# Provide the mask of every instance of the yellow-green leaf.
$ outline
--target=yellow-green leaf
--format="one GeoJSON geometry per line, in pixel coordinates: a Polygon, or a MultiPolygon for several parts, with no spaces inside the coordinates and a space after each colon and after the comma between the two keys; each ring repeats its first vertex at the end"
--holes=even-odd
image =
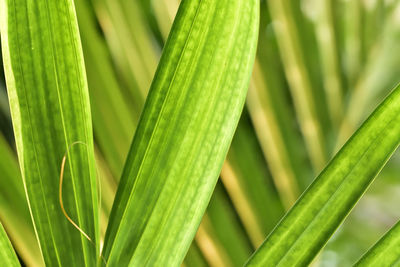
{"type": "Polygon", "coordinates": [[[360,259],[355,265],[359,267],[376,266],[400,266],[400,222],[398,222],[360,259]]]}
{"type": "Polygon", "coordinates": [[[16,255],[11,243],[7,236],[7,235],[1,223],[0,224],[0,262],[1,266],[14,267],[16,267],[21,266],[16,255]]]}
{"type": "Polygon", "coordinates": [[[1,35],[5,74],[19,161],[35,226],[46,265],[51,266],[95,266],[99,245],[99,235],[97,201],[96,172],[94,162],[93,141],[88,92],[84,64],[73,1],[69,0],[52,1],[42,0],[1,0],[1,35]],[[62,195],[66,212],[82,231],[91,238],[92,243],[72,225],[62,213],[59,198],[59,180],[63,156],[67,155],[63,180],[62,195]],[[71,146],[75,141],[80,144],[71,146]]]}
{"type": "Polygon", "coordinates": [[[364,123],[310,186],[260,247],[248,261],[247,266],[304,266],[311,262],[312,260],[325,244],[353,207],[385,164],[400,143],[400,86],[397,87],[364,123]]]}
{"type": "Polygon", "coordinates": [[[180,7],[167,42],[138,126],[118,189],[105,239],[104,256],[110,267],[125,264],[132,266],[155,265],[174,266],[181,263],[199,224],[215,185],[240,115],[244,102],[254,59],[258,32],[259,0],[183,0],[180,7]]]}

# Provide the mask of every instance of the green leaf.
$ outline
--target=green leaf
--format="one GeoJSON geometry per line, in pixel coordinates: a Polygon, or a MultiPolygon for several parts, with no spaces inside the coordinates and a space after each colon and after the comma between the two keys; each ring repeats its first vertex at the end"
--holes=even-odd
{"type": "Polygon", "coordinates": [[[374,112],[369,118],[340,151],[306,191],[255,253],[248,261],[247,266],[303,266],[309,263],[324,245],[356,203],[385,164],[400,143],[400,86],[398,86],[374,112]]]}
{"type": "Polygon", "coordinates": [[[343,98],[342,94],[343,90],[342,86],[343,84],[342,78],[340,74],[340,58],[338,54],[336,31],[334,21],[334,8],[336,4],[336,1],[330,0],[320,1],[316,0],[311,3],[317,11],[314,27],[318,45],[320,51],[322,74],[326,99],[330,117],[336,130],[341,122],[343,114],[343,98]]]}
{"type": "Polygon", "coordinates": [[[100,25],[102,28],[120,78],[127,87],[126,93],[132,104],[130,108],[136,113],[140,113],[142,109],[158,60],[158,50],[153,49],[155,46],[150,34],[150,30],[147,26],[139,1],[92,0],[100,25]]]}
{"type": "Polygon", "coordinates": [[[0,134],[0,219],[12,241],[15,249],[26,265],[31,266],[42,266],[43,264],[42,256],[40,250],[35,234],[27,202],[19,167],[15,154],[5,140],[1,132],[0,134]]]}
{"type": "Polygon", "coordinates": [[[206,267],[208,266],[201,252],[196,244],[197,243],[192,243],[186,255],[184,263],[183,262],[181,266],[201,267],[206,267]]]}
{"type": "Polygon", "coordinates": [[[109,265],[129,264],[135,266],[160,264],[170,266],[175,266],[181,263],[199,224],[215,185],[240,115],[244,103],[254,58],[257,39],[259,1],[238,0],[233,2],[226,0],[184,0],[181,4],[148,96],[146,104],[133,141],[117,193],[105,239],[104,255],[109,265]]]}
{"type": "Polygon", "coordinates": [[[51,1],[1,0],[1,34],[5,73],[19,161],[35,226],[46,265],[53,266],[93,266],[96,261],[99,245],[99,235],[97,201],[96,172],[94,162],[93,141],[88,92],[83,59],[74,7],[72,0],[51,1]],[[59,200],[59,179],[63,155],[67,155],[64,174],[62,193],[65,210],[72,219],[93,241],[87,240],[67,219],[62,212],[59,200]],[[78,141],[82,144],[70,145],[78,141]]]}
{"type": "MultiPolygon", "coordinates": [[[[336,146],[341,146],[344,142],[353,132],[357,128],[360,123],[384,97],[387,93],[387,90],[397,83],[400,75],[400,57],[394,57],[391,51],[396,51],[400,49],[400,22],[398,18],[400,7],[400,3],[397,3],[397,8],[387,14],[383,24],[379,27],[383,38],[378,39],[374,49],[370,53],[365,64],[365,69],[360,74],[357,81],[354,85],[351,93],[349,97],[347,110],[338,135],[336,146]]],[[[348,56],[353,60],[354,52],[348,56]]]]}
{"type": "Polygon", "coordinates": [[[94,131],[96,142],[108,163],[114,176],[119,179],[123,168],[123,164],[129,149],[129,145],[133,137],[139,116],[140,112],[128,107],[121,90],[122,87],[117,78],[117,73],[114,71],[109,53],[106,46],[105,41],[98,30],[95,16],[90,8],[89,1],[76,1],[76,7],[79,26],[81,35],[90,95],[92,116],[94,131]]]}
{"type": "MultiPolygon", "coordinates": [[[[269,11],[274,22],[279,50],[287,79],[296,111],[299,125],[305,141],[307,150],[313,167],[318,172],[325,166],[327,155],[324,131],[322,122],[327,121],[320,118],[324,112],[319,108],[323,99],[317,99],[316,92],[311,71],[311,64],[307,64],[307,56],[306,49],[303,38],[307,31],[302,25],[302,20],[298,18],[299,12],[301,15],[297,1],[285,0],[279,1],[268,1],[269,11]]],[[[312,44],[308,42],[307,46],[310,47],[312,44]]]]}
{"type": "Polygon", "coordinates": [[[256,60],[254,66],[251,84],[247,98],[247,106],[262,150],[278,192],[283,204],[286,209],[290,208],[304,189],[309,185],[310,181],[308,173],[311,168],[303,155],[302,155],[306,149],[296,126],[292,122],[295,114],[288,97],[289,91],[285,80],[274,29],[269,26],[272,22],[268,12],[267,6],[264,2],[261,6],[260,30],[256,60]]]}
{"type": "Polygon", "coordinates": [[[359,260],[355,265],[356,266],[400,266],[400,222],[398,222],[359,260]]]}
{"type": "Polygon", "coordinates": [[[1,223],[0,224],[0,262],[1,266],[13,267],[17,266],[21,266],[16,255],[11,243],[7,236],[7,235],[1,223]]]}
{"type": "MultiPolygon", "coordinates": [[[[201,225],[209,234],[216,245],[219,245],[218,248],[225,264],[229,266],[242,266],[251,254],[254,249],[253,249],[243,228],[235,213],[235,209],[232,207],[228,197],[220,183],[217,183],[206,212],[203,217],[201,225]]],[[[215,255],[211,254],[207,259],[211,266],[215,256],[215,255]]],[[[198,230],[195,240],[196,240],[200,248],[199,242],[202,239],[198,230]]],[[[203,250],[209,250],[209,242],[203,242],[203,250]]]]}
{"type": "MultiPolygon", "coordinates": [[[[221,179],[240,218],[254,248],[258,247],[284,214],[284,209],[268,171],[265,161],[252,128],[246,111],[244,111],[232,142],[228,155],[221,172],[221,179]]],[[[226,223],[222,224],[220,229],[224,229],[226,223]]],[[[243,261],[238,262],[242,265],[248,257],[243,261]]],[[[222,210],[217,213],[222,215],[222,210]]]]}

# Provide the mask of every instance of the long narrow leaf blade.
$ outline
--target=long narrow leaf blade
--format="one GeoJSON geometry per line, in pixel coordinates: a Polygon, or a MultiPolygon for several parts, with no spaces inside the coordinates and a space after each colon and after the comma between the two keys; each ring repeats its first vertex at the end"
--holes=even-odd
{"type": "Polygon", "coordinates": [[[247,266],[303,266],[309,263],[324,245],[356,203],[385,164],[400,143],[400,86],[398,86],[376,110],[340,151],[302,196],[270,235],[248,261],[247,266]]]}
{"type": "Polygon", "coordinates": [[[3,55],[7,86],[20,166],[32,215],[46,265],[51,266],[95,266],[99,232],[98,226],[96,176],[94,162],[93,141],[87,84],[76,18],[72,0],[53,1],[41,0],[34,1],[18,0],[1,0],[1,31],[3,55]],[[63,215],[59,199],[59,174],[63,174],[62,196],[66,212],[82,231],[91,238],[92,243],[75,227],[63,215]],[[61,173],[61,164],[66,154],[65,171],[61,173]],[[81,142],[72,146],[73,142],[81,142]]]}
{"type": "Polygon", "coordinates": [[[220,0],[183,0],[179,9],[156,74],[126,163],[112,211],[109,227],[106,234],[104,256],[110,267],[128,263],[132,266],[156,265],[174,266],[181,263],[199,224],[215,185],[240,115],[244,103],[254,58],[257,39],[259,1],[240,0],[236,1],[220,0]]]}
{"type": "Polygon", "coordinates": [[[253,249],[240,222],[235,213],[235,209],[231,205],[227,196],[221,184],[217,183],[206,212],[203,217],[202,221],[199,228],[202,227],[204,232],[208,232],[211,242],[205,238],[202,237],[202,231],[198,231],[195,239],[208,262],[212,266],[215,259],[219,258],[223,259],[223,263],[228,266],[242,266],[243,264],[252,253],[253,249]],[[207,253],[210,249],[210,243],[216,244],[217,250],[221,252],[218,258],[214,253],[207,253]]]}
{"type": "Polygon", "coordinates": [[[90,95],[92,116],[94,131],[96,142],[108,163],[114,176],[120,177],[123,167],[123,163],[128,152],[129,148],[139,116],[139,112],[133,111],[129,109],[121,90],[122,86],[118,80],[116,73],[112,67],[112,63],[104,41],[100,33],[97,28],[95,16],[90,9],[90,1],[86,0],[82,1],[76,1],[76,7],[78,20],[82,41],[82,46],[84,54],[90,95]]]}
{"type": "Polygon", "coordinates": [[[391,228],[358,262],[354,265],[359,267],[366,266],[400,266],[400,222],[399,222],[391,228]]]}
{"type": "Polygon", "coordinates": [[[300,128],[303,134],[309,156],[314,169],[318,171],[324,167],[327,154],[325,144],[325,139],[322,122],[323,120],[319,117],[322,113],[318,107],[318,102],[316,99],[313,88],[313,84],[309,67],[306,61],[306,55],[302,45],[302,41],[300,30],[301,26],[296,19],[296,11],[299,12],[294,7],[297,1],[285,0],[279,1],[267,1],[270,13],[275,25],[279,49],[287,78],[290,86],[292,97],[294,102],[300,128]]]}
{"type": "Polygon", "coordinates": [[[0,224],[0,262],[1,266],[14,267],[21,266],[16,255],[11,243],[7,236],[7,235],[1,223],[0,224]]]}
{"type": "Polygon", "coordinates": [[[43,264],[42,256],[40,250],[35,234],[31,218],[20,172],[16,156],[6,141],[1,132],[0,133],[0,219],[12,241],[15,249],[26,265],[31,266],[42,266],[43,264]]]}

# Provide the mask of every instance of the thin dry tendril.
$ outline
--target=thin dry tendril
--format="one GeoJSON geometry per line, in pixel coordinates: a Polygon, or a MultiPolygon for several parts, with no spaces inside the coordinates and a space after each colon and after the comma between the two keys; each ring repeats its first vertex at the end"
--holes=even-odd
{"type": "MultiPolygon", "coordinates": [[[[80,144],[87,146],[87,144],[83,142],[79,141],[74,141],[76,142],[71,143],[68,148],[64,155],[62,160],[61,167],[59,183],[59,200],[61,209],[64,215],[69,222],[94,246],[96,246],[95,245],[90,237],[70,218],[65,209],[63,203],[62,195],[63,179],[65,166],[67,155],[68,155],[70,150],[73,145],[80,144]]],[[[107,265],[107,263],[104,257],[100,251],[100,256],[104,263],[107,265]]],[[[101,191],[101,187],[99,187],[100,189],[101,191]]]]}
{"type": "Polygon", "coordinates": [[[62,160],[61,167],[59,183],[59,200],[62,212],[67,219],[81,234],[85,236],[85,238],[89,240],[91,242],[93,242],[91,238],[70,218],[65,209],[63,203],[62,194],[62,190],[64,171],[67,155],[72,146],[76,144],[81,144],[86,145],[86,144],[80,141],[76,141],[71,144],[70,145],[64,155],[62,160]]]}

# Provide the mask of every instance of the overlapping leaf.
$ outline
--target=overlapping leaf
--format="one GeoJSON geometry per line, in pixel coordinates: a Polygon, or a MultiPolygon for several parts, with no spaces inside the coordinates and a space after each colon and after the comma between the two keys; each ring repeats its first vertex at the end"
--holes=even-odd
{"type": "Polygon", "coordinates": [[[105,240],[104,255],[109,265],[127,264],[142,266],[148,264],[176,265],[181,262],[193,238],[200,220],[209,200],[238,121],[243,106],[253,62],[257,38],[259,1],[247,1],[186,0],[182,2],[165,48],[156,74],[130,151],[117,194],[105,240]]]}

